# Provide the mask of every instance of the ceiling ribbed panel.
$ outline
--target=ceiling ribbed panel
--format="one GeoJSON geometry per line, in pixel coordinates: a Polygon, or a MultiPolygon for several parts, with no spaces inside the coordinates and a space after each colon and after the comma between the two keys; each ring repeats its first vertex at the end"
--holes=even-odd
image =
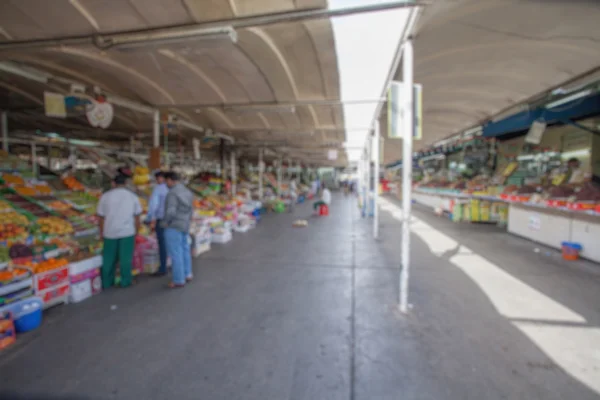
{"type": "MultiPolygon", "coordinates": [[[[415,142],[414,149],[418,150],[446,137],[477,125],[506,108],[522,102],[531,97],[600,66],[600,2],[593,0],[558,1],[542,0],[519,1],[513,0],[437,0],[425,9],[419,23],[414,44],[415,54],[414,81],[423,85],[423,141],[415,142]]],[[[386,163],[401,159],[401,141],[387,140],[386,163]]],[[[401,80],[401,70],[394,79],[401,80]]]]}
{"type": "MultiPolygon", "coordinates": [[[[12,61],[84,84],[91,91],[95,85],[106,92],[168,111],[187,121],[244,140],[252,130],[276,131],[292,148],[299,132],[316,131],[322,126],[343,129],[343,116],[340,105],[314,103],[323,100],[340,101],[338,69],[331,23],[327,18],[303,21],[251,26],[236,29],[238,42],[201,40],[146,46],[130,49],[98,49],[89,41],[87,45],[46,46],[35,49],[0,51],[0,61],[12,61]],[[277,103],[286,103],[293,106],[277,109],[277,103]]],[[[0,36],[5,42],[30,40],[101,36],[132,31],[240,18],[271,13],[326,7],[326,0],[52,0],[20,0],[0,3],[0,36]]],[[[42,101],[43,90],[58,91],[47,85],[32,83],[8,73],[0,72],[0,82],[20,91],[25,100],[14,101],[16,107],[28,102],[30,108],[40,107],[29,96],[42,101]]],[[[109,129],[125,133],[135,133],[152,129],[150,116],[118,108],[120,113],[109,129]]],[[[325,135],[317,133],[312,144],[324,147],[313,151],[317,157],[325,158],[327,143],[322,139],[325,135]]],[[[343,142],[344,135],[336,135],[337,143],[343,142]]],[[[97,131],[81,126],[92,134],[97,131]]],[[[61,89],[69,91],[64,81],[61,89]]]]}

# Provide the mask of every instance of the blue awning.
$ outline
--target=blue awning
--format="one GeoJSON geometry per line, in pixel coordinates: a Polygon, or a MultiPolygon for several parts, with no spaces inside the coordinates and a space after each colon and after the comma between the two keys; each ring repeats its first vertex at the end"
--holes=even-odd
{"type": "Polygon", "coordinates": [[[547,109],[543,107],[525,111],[495,122],[491,122],[483,126],[483,137],[495,137],[513,133],[524,132],[528,130],[533,122],[537,120],[545,121],[547,125],[563,123],[597,115],[600,115],[600,94],[596,94],[585,98],[577,99],[572,101],[555,107],[551,109],[547,109]]]}

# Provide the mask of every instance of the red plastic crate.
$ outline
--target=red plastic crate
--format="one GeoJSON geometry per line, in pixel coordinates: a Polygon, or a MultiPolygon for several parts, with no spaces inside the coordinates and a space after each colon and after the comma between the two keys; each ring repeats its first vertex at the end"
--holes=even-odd
{"type": "Polygon", "coordinates": [[[42,299],[44,303],[48,303],[58,298],[65,297],[69,294],[70,284],[67,282],[66,284],[37,293],[38,296],[42,299]]]}
{"type": "Polygon", "coordinates": [[[586,202],[572,202],[574,203],[569,203],[567,206],[569,209],[579,211],[592,210],[596,207],[594,203],[586,202]]]}
{"type": "Polygon", "coordinates": [[[566,200],[547,200],[545,204],[549,207],[566,207],[568,203],[566,200]]]}
{"type": "Polygon", "coordinates": [[[41,273],[35,275],[35,286],[34,286],[37,291],[48,289],[62,284],[69,281],[69,270],[68,266],[66,266],[61,268],[41,273]]]}

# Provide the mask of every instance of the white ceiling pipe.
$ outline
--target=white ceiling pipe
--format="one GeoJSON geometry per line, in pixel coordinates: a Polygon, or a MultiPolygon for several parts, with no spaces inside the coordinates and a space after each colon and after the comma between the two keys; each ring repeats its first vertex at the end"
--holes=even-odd
{"type": "Polygon", "coordinates": [[[67,37],[52,39],[42,39],[15,41],[0,41],[0,50],[17,50],[65,46],[100,45],[110,43],[122,42],[122,38],[127,37],[131,38],[135,36],[137,43],[144,39],[151,41],[158,37],[163,40],[167,34],[171,39],[178,35],[182,37],[189,36],[191,32],[198,32],[198,30],[217,29],[223,29],[229,27],[236,29],[290,22],[297,22],[309,20],[339,17],[357,14],[371,13],[403,8],[418,7],[427,3],[415,0],[405,0],[387,3],[337,9],[317,8],[305,10],[298,10],[267,14],[238,17],[226,20],[160,28],[145,29],[136,31],[102,35],[85,35],[73,37],[67,37]]]}
{"type": "Polygon", "coordinates": [[[155,114],[156,109],[149,106],[123,98],[122,97],[110,94],[105,94],[104,96],[109,103],[125,108],[135,111],[147,114],[155,114]]]}
{"type": "Polygon", "coordinates": [[[52,75],[45,73],[34,68],[29,68],[13,62],[9,61],[0,62],[0,71],[2,71],[16,75],[28,79],[42,83],[47,83],[49,79],[52,75]]]}
{"type": "Polygon", "coordinates": [[[202,133],[206,133],[207,136],[212,136],[220,138],[228,141],[233,144],[235,141],[233,137],[220,133],[213,132],[211,129],[206,130],[200,126],[184,120],[177,119],[175,122],[176,124],[191,130],[196,131],[202,133]]]}

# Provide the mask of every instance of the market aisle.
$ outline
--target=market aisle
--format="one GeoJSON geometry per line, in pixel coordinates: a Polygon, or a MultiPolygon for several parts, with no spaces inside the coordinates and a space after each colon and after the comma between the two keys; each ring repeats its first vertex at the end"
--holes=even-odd
{"type": "MultiPolygon", "coordinates": [[[[310,214],[308,206],[299,207],[294,215],[268,215],[256,230],[235,236],[233,241],[204,255],[195,265],[195,282],[182,291],[166,291],[162,282],[147,281],[130,290],[114,290],[80,304],[56,309],[28,345],[0,356],[0,399],[4,390],[43,394],[43,398],[110,399],[291,399],[295,400],[442,399],[591,399],[599,397],[576,376],[568,375],[545,351],[545,343],[533,341],[524,327],[502,314],[511,303],[501,303],[460,266],[454,257],[466,247],[473,253],[485,254],[485,259],[564,307],[550,310],[568,317],[565,307],[584,318],[585,322],[568,322],[567,327],[587,331],[598,331],[599,275],[578,267],[564,271],[560,262],[532,252],[530,246],[488,227],[454,225],[417,210],[415,215],[425,223],[413,237],[414,263],[411,300],[416,306],[408,318],[396,312],[399,239],[399,222],[392,217],[398,212],[389,201],[382,215],[381,241],[372,240],[370,220],[361,220],[354,200],[336,194],[330,217],[309,219],[308,228],[292,228],[293,219],[310,214]]],[[[565,329],[558,321],[536,321],[537,325],[565,329]]],[[[496,271],[480,260],[475,270],[496,271]]],[[[524,293],[504,293],[510,299],[524,293]]]]}
{"type": "MultiPolygon", "coordinates": [[[[502,229],[491,225],[460,224],[435,216],[431,210],[415,206],[411,228],[412,233],[411,316],[399,324],[406,333],[400,337],[411,344],[393,346],[400,350],[390,360],[389,365],[410,351],[415,356],[400,376],[405,376],[404,388],[411,388],[409,399],[435,398],[458,399],[600,399],[600,307],[600,269],[597,264],[583,262],[571,264],[562,261],[558,252],[546,250],[538,245],[508,234],[502,229]]],[[[373,265],[385,265],[399,250],[401,212],[398,201],[383,198],[381,256],[373,265]]],[[[396,281],[396,270],[385,277],[368,270],[357,272],[364,284],[387,289],[386,279],[396,281]]],[[[357,302],[362,297],[357,289],[357,302]]]]}
{"type": "Polygon", "coordinates": [[[54,309],[27,345],[0,356],[0,399],[8,391],[40,394],[47,398],[72,398],[109,399],[200,399],[348,399],[350,395],[350,352],[353,214],[357,214],[353,200],[337,197],[330,218],[312,218],[308,228],[292,228],[292,221],[299,216],[307,217],[311,212],[308,204],[298,207],[295,214],[268,215],[256,229],[245,234],[236,234],[233,241],[225,245],[215,246],[195,263],[195,281],[183,290],[165,290],[163,282],[148,279],[131,289],[110,291],[80,304],[54,309]]]}

